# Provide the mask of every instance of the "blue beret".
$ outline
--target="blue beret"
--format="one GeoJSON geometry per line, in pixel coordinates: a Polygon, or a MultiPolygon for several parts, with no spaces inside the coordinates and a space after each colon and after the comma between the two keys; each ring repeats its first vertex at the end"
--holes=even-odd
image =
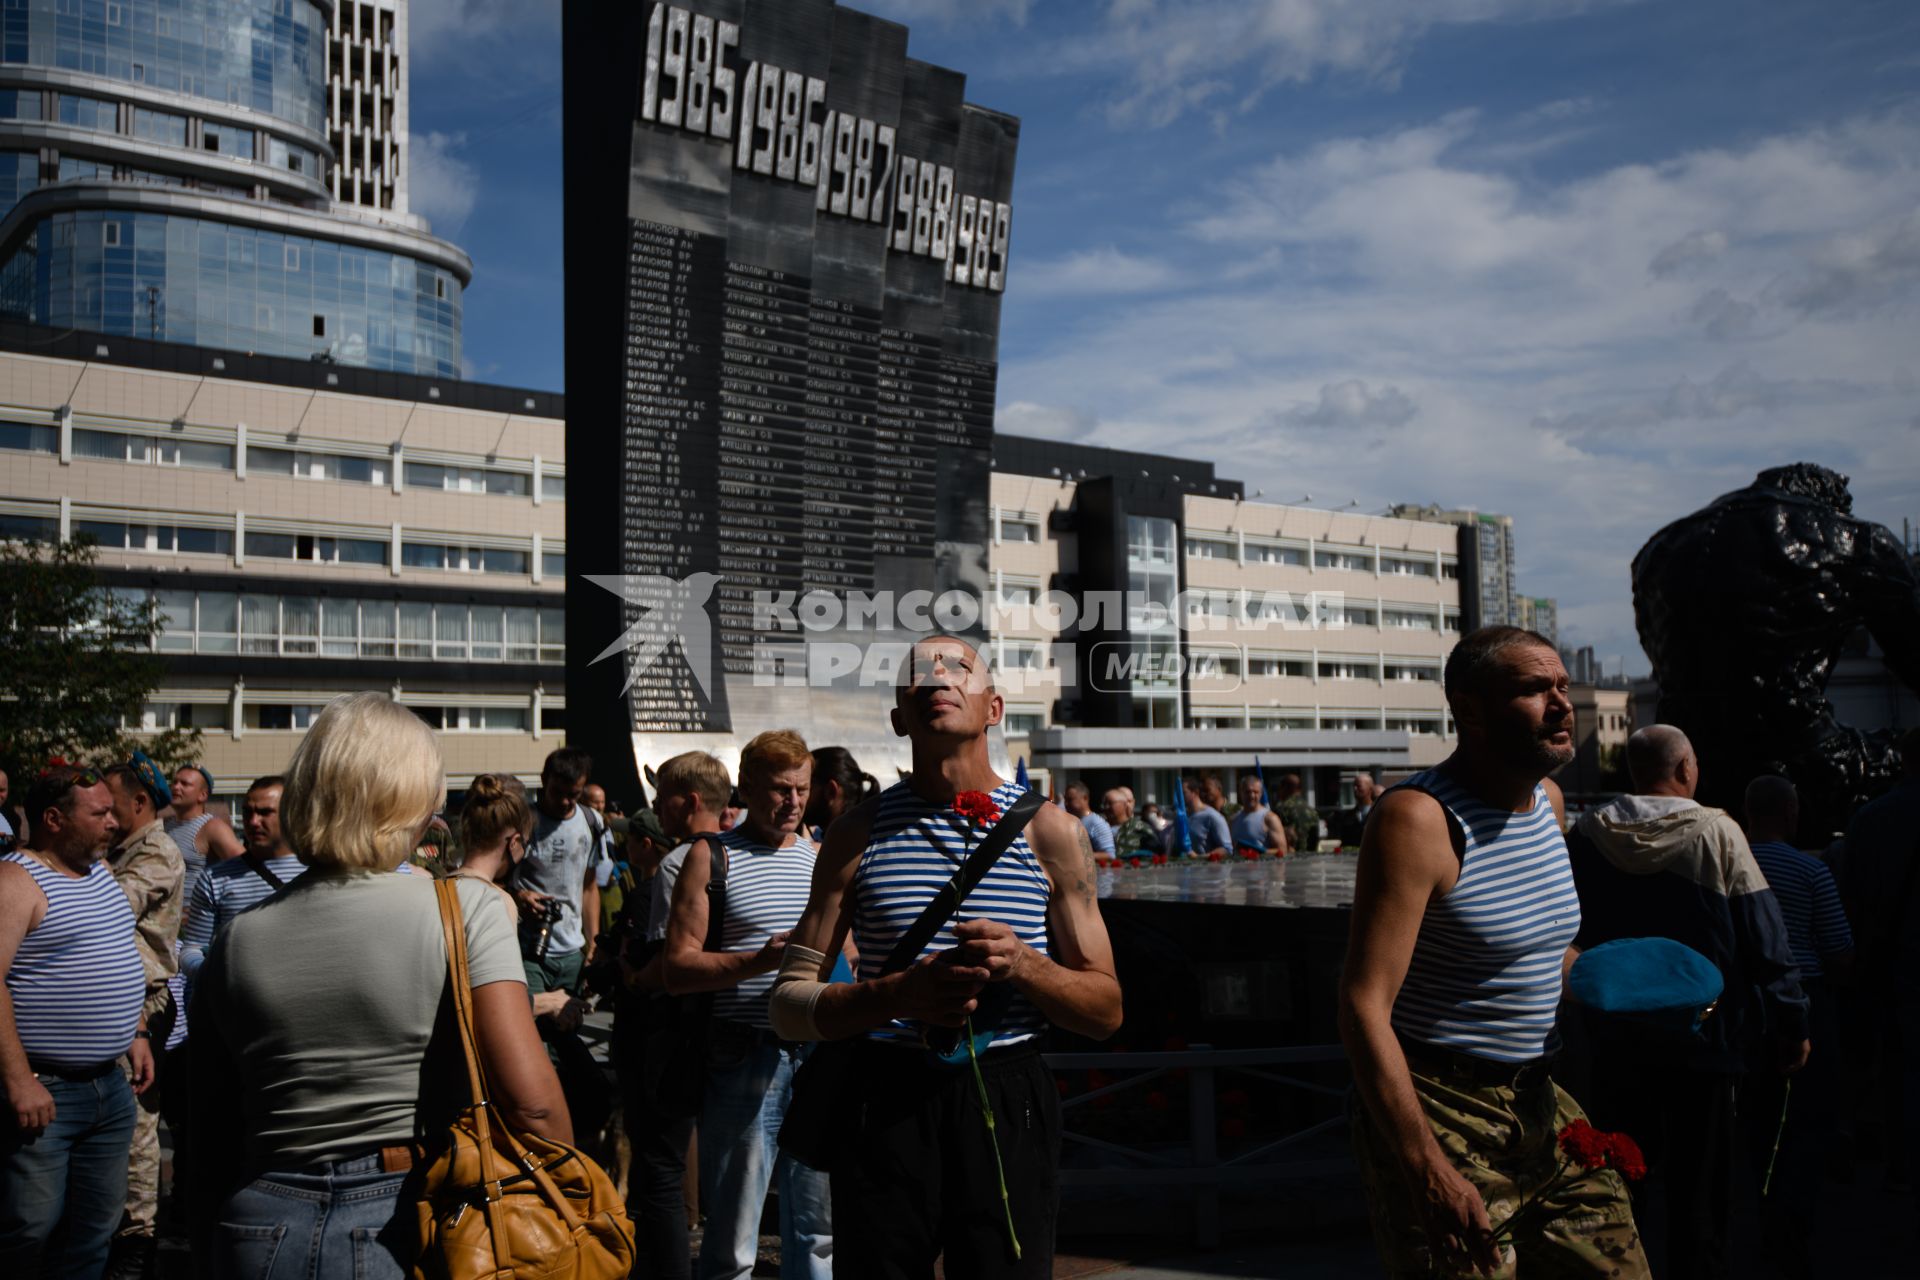
{"type": "Polygon", "coordinates": [[[153,801],[156,810],[167,808],[172,802],[171,788],[167,778],[156,763],[142,751],[135,750],[128,763],[138,775],[153,801]]]}
{"type": "Polygon", "coordinates": [[[1672,939],[1652,937],[1615,940],[1583,951],[1574,964],[1568,980],[1568,993],[1583,1005],[1602,1012],[1637,1016],[1668,1025],[1695,1031],[1723,990],[1724,980],[1718,968],[1702,954],[1672,939]]]}

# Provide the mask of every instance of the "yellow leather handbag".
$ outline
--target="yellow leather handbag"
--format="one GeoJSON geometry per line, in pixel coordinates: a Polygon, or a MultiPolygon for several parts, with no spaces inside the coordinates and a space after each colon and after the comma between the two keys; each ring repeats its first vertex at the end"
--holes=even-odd
{"type": "Polygon", "coordinates": [[[625,1280],[634,1258],[634,1231],[609,1176],[576,1148],[529,1133],[514,1133],[493,1110],[475,1040],[464,924],[453,878],[436,882],[457,1023],[468,1071],[471,1103],[455,1120],[442,1143],[430,1147],[420,1175],[417,1205],[421,1247],[414,1269],[415,1280],[625,1280]]]}

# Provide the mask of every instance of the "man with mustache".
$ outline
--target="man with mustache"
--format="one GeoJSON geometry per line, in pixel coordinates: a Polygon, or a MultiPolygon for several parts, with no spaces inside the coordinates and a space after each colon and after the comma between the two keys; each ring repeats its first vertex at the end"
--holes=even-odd
{"type": "Polygon", "coordinates": [[[1366,827],[1358,860],[1348,955],[1340,986],[1339,1019],[1355,1076],[1354,1144],[1367,1181],[1376,1242],[1389,1275],[1399,1277],[1532,1274],[1636,1278],[1649,1275],[1623,1180],[1606,1168],[1561,1187],[1557,1134],[1582,1113],[1549,1075],[1556,1009],[1581,915],[1561,830],[1562,794],[1546,777],[1574,755],[1568,676],[1551,641],[1518,627],[1487,627],[1464,636],[1447,660],[1443,681],[1460,737],[1452,757],[1381,796],[1366,827]],[[1528,1203],[1509,1246],[1496,1240],[1495,1224],[1506,1222],[1528,1203]]]}
{"type": "Polygon", "coordinates": [[[996,774],[988,758],[988,729],[1000,721],[1005,707],[979,650],[957,637],[934,636],[914,644],[896,691],[893,729],[913,744],[909,777],[843,814],[827,832],[806,911],[793,932],[772,1001],[775,1028],[783,1035],[810,1040],[857,1039],[849,1068],[859,1103],[835,1114],[840,1149],[831,1174],[835,1200],[843,1206],[835,1244],[841,1274],[881,1280],[929,1279],[941,1254],[950,1277],[1051,1277],[1060,1131],[1058,1094],[1038,1047],[1050,1023],[1099,1040],[1113,1034],[1121,1019],[1121,993],[1096,896],[1092,844],[1085,825],[1055,805],[1043,805],[907,969],[884,974],[885,960],[991,827],[980,798],[1003,813],[1024,791],[996,774]],[[828,984],[829,961],[850,933],[859,953],[858,981],[828,984]],[[952,1044],[937,1033],[969,1021],[960,1053],[939,1058],[928,1046],[952,1044]]]}

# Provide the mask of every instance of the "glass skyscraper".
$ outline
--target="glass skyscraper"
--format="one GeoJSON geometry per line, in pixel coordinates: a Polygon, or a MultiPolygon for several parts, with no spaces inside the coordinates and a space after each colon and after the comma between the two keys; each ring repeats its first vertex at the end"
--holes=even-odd
{"type": "Polygon", "coordinates": [[[328,0],[0,0],[0,313],[52,326],[446,377],[459,376],[462,290],[471,278],[471,260],[403,210],[358,210],[333,202],[328,108],[330,63],[357,65],[328,0]]]}

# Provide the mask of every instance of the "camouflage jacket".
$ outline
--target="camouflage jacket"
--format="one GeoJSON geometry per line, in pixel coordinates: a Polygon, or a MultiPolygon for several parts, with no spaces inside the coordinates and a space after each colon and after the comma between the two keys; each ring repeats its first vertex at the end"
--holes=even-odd
{"type": "Polygon", "coordinates": [[[1287,833],[1289,853],[1312,853],[1317,851],[1320,838],[1320,820],[1317,811],[1301,796],[1296,795],[1274,807],[1287,833]]]}
{"type": "Polygon", "coordinates": [[[142,957],[148,994],[151,998],[177,971],[175,946],[183,914],[185,863],[178,845],[166,832],[164,822],[156,819],[111,853],[108,864],[130,903],[136,922],[136,937],[142,957]]]}
{"type": "Polygon", "coordinates": [[[1150,853],[1159,851],[1160,837],[1143,818],[1135,816],[1113,827],[1116,852],[1118,856],[1130,856],[1144,850],[1150,853]]]}

